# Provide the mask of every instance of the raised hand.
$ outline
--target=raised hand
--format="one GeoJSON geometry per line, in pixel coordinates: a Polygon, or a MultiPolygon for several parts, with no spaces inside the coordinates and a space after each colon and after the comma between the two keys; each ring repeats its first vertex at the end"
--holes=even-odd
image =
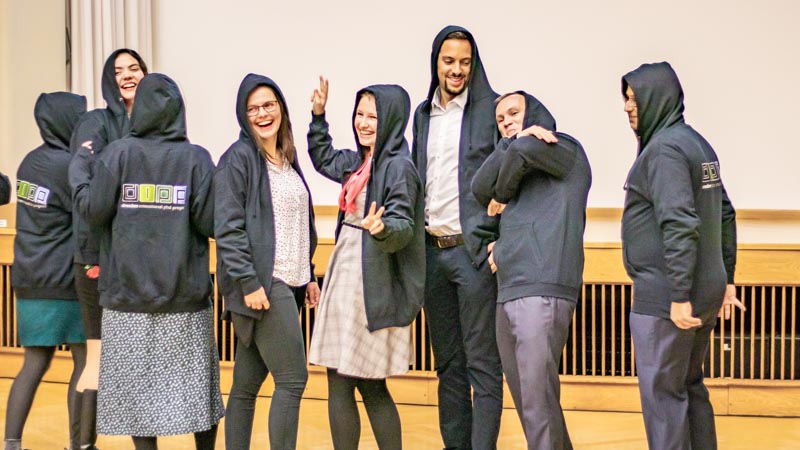
{"type": "Polygon", "coordinates": [[[312,110],[315,115],[320,115],[325,113],[325,109],[328,95],[329,81],[320,74],[319,81],[319,88],[314,90],[311,97],[312,106],[312,110]]]}
{"type": "Polygon", "coordinates": [[[376,212],[376,202],[372,202],[367,216],[362,219],[361,224],[362,227],[370,232],[371,235],[375,235],[379,233],[384,230],[384,225],[381,218],[385,210],[383,206],[376,212]]]}
{"type": "Polygon", "coordinates": [[[517,133],[517,137],[529,136],[533,136],[547,143],[554,143],[559,142],[553,131],[549,130],[537,125],[533,125],[517,133]]]}

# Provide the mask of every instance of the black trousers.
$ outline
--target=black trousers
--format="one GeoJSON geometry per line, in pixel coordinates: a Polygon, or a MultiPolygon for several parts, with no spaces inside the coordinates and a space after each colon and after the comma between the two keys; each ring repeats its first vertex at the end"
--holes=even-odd
{"type": "Polygon", "coordinates": [[[438,394],[440,430],[446,448],[483,450],[496,448],[502,410],[503,382],[502,369],[495,334],[495,324],[497,289],[495,278],[485,262],[479,269],[474,267],[464,245],[444,249],[440,249],[428,243],[426,248],[427,262],[425,297],[425,311],[435,359],[435,367],[439,381],[438,394]]]}
{"type": "MultiPolygon", "coordinates": [[[[253,326],[251,344],[247,347],[240,341],[237,347],[232,385],[226,411],[225,436],[227,449],[249,449],[253,425],[256,400],[257,395],[268,374],[272,373],[275,385],[268,420],[270,448],[275,450],[294,449],[296,445],[300,403],[308,378],[304,345],[294,293],[286,284],[274,278],[268,295],[270,306],[261,319],[247,325],[253,326]]],[[[245,323],[254,319],[239,317],[245,323]]],[[[241,323],[234,317],[234,327],[241,323]]]]}

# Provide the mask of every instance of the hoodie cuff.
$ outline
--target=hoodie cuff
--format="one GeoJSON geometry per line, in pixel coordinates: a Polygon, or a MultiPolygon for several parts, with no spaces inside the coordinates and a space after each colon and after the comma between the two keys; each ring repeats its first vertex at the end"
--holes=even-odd
{"type": "Polygon", "coordinates": [[[316,123],[320,124],[325,122],[326,120],[326,115],[323,111],[323,113],[318,115],[313,113],[313,110],[312,112],[312,123],[316,123]]]}
{"type": "Polygon", "coordinates": [[[239,281],[240,287],[244,296],[251,294],[256,291],[262,287],[257,277],[247,277],[239,281]]]}

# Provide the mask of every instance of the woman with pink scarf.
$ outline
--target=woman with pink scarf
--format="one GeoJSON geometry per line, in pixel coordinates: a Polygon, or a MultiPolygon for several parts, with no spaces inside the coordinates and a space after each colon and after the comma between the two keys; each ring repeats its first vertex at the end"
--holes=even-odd
{"type": "Polygon", "coordinates": [[[425,270],[423,196],[420,181],[412,162],[404,135],[410,113],[410,98],[402,87],[394,85],[373,85],[357,92],[352,124],[357,146],[357,151],[334,149],[325,117],[328,82],[320,76],[320,87],[312,94],[313,114],[308,135],[309,153],[316,170],[324,176],[342,185],[336,234],[337,240],[325,277],[320,304],[312,336],[309,362],[328,368],[329,420],[335,449],[357,449],[360,435],[360,419],[355,399],[355,388],[361,394],[379,449],[400,449],[402,445],[400,421],[397,409],[386,386],[386,377],[406,373],[414,359],[410,325],[422,306],[425,270]]]}

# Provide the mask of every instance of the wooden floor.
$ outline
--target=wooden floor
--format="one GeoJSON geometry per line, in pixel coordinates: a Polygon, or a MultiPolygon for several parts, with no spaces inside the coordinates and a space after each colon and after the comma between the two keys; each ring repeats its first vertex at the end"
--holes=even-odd
{"type": "MultiPolygon", "coordinates": [[[[610,450],[645,449],[646,443],[641,415],[634,413],[618,413],[567,411],[565,415],[575,449],[606,449],[610,450]]],[[[800,418],[776,418],[721,416],[716,419],[720,450],[784,449],[789,450],[800,450],[800,418]]],[[[61,449],[68,444],[68,423],[66,407],[66,385],[57,383],[41,383],[23,437],[23,447],[35,450],[61,449]]],[[[414,450],[440,449],[442,445],[438,430],[437,408],[428,406],[399,405],[405,448],[414,450]]],[[[327,416],[327,402],[323,400],[306,400],[302,400],[298,449],[332,449],[327,416]]],[[[504,409],[498,449],[525,449],[525,441],[514,409],[504,409]]],[[[257,403],[256,420],[251,449],[268,449],[267,416],[270,398],[260,398],[257,403]]],[[[102,450],[131,450],[133,445],[128,437],[100,436],[97,446],[102,450]]],[[[160,449],[194,449],[192,436],[160,437],[160,449]]],[[[377,449],[362,407],[362,449],[377,449]]],[[[0,379],[0,412],[5,423],[7,396],[13,379],[0,379]]],[[[218,436],[217,448],[224,448],[224,424],[218,436]]]]}

